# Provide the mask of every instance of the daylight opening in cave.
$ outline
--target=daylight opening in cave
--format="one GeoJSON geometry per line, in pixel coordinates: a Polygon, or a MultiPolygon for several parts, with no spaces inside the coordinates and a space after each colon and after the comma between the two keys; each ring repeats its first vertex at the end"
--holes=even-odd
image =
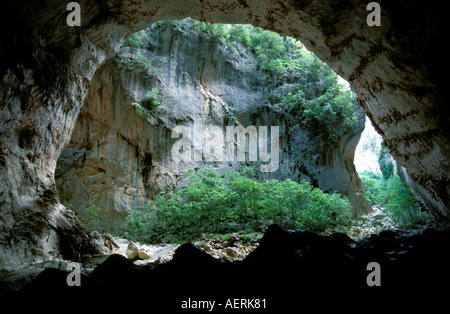
{"type": "Polygon", "coordinates": [[[348,83],[293,38],[244,24],[211,24],[187,18],[182,20],[158,21],[131,36],[117,53],[97,71],[93,78],[83,111],[76,124],[70,144],[61,154],[56,171],[56,182],[62,203],[74,211],[89,230],[112,233],[122,245],[122,252],[133,258],[153,263],[161,257],[148,252],[169,245],[172,250],[161,250],[169,257],[179,242],[194,241],[216,257],[241,261],[256,245],[269,224],[277,224],[286,229],[302,229],[325,235],[344,231],[356,240],[395,226],[411,226],[424,220],[414,198],[394,171],[389,175],[380,172],[381,153],[391,167],[395,162],[386,149],[381,149],[381,138],[373,128],[360,107],[348,83]],[[376,227],[354,218],[376,216],[384,218],[376,227]],[[142,250],[127,250],[125,246],[130,241],[141,242],[142,250]],[[401,203],[394,197],[400,190],[408,199],[401,203]]]}

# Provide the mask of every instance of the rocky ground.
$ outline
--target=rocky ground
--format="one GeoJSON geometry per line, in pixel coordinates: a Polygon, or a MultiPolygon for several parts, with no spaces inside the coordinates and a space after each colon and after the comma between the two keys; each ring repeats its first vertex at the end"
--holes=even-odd
{"type": "Polygon", "coordinates": [[[291,231],[283,230],[278,225],[271,225],[267,229],[258,246],[243,259],[232,262],[224,258],[216,259],[211,254],[225,254],[232,259],[230,247],[239,250],[241,238],[227,239],[228,245],[215,246],[215,238],[198,244],[209,250],[209,254],[191,242],[176,247],[169,245],[160,247],[139,245],[124,241],[120,243],[121,250],[135,258],[146,254],[153,255],[146,259],[133,261],[121,254],[113,254],[88,273],[82,273],[80,287],[68,287],[66,280],[69,272],[55,268],[47,268],[15,295],[23,299],[38,296],[42,298],[70,297],[82,303],[91,300],[102,309],[109,306],[146,304],[154,313],[183,312],[182,303],[202,300],[220,303],[222,308],[216,307],[217,312],[226,312],[224,306],[231,300],[247,300],[266,300],[266,313],[300,313],[311,306],[325,310],[350,309],[359,307],[403,309],[407,306],[437,300],[443,291],[442,284],[450,280],[446,267],[449,261],[447,252],[450,231],[428,228],[409,235],[402,231],[386,230],[357,242],[341,232],[325,236],[302,230],[291,231]],[[378,284],[374,286],[373,268],[369,267],[375,263],[379,266],[378,284]],[[429,299],[430,292],[435,299],[429,299]]]}
{"type": "MultiPolygon", "coordinates": [[[[246,260],[250,254],[256,250],[260,244],[263,233],[243,234],[234,233],[227,235],[203,235],[201,240],[193,242],[196,247],[214,259],[228,263],[240,263],[246,260]]],[[[374,206],[374,210],[371,214],[361,217],[351,229],[347,236],[342,234],[339,236],[346,238],[352,246],[365,245],[387,235],[398,237],[405,237],[423,234],[427,228],[413,230],[402,230],[395,228],[391,219],[382,212],[380,208],[374,206]]],[[[135,242],[123,238],[115,237],[111,239],[116,246],[112,254],[122,255],[136,267],[155,267],[169,263],[181,245],[172,243],[164,244],[147,244],[135,242]]],[[[52,268],[66,271],[70,260],[54,259],[12,270],[0,270],[1,291],[16,291],[36,278],[45,269],[52,268]]],[[[81,264],[81,271],[85,276],[90,276],[92,271],[107,260],[108,256],[95,256],[85,257],[81,264]]],[[[390,258],[395,258],[399,254],[403,254],[404,248],[398,248],[399,253],[392,249],[390,258]]],[[[299,254],[305,255],[305,248],[302,250],[298,249],[299,254]]],[[[324,236],[315,235],[318,240],[324,236]]],[[[272,258],[282,258],[280,255],[272,258]]]]}
{"type": "MultiPolygon", "coordinates": [[[[222,236],[214,235],[203,235],[201,240],[193,242],[197,247],[216,259],[228,262],[239,262],[245,260],[247,256],[257,248],[263,235],[262,233],[257,233],[241,235],[237,233],[222,236]]],[[[112,254],[117,254],[127,258],[136,266],[157,266],[171,261],[176,251],[181,245],[172,243],[164,244],[148,244],[135,242],[119,237],[109,238],[116,244],[112,254]]],[[[0,271],[1,287],[0,291],[15,291],[20,289],[23,285],[28,283],[39,275],[44,269],[51,268],[59,269],[65,271],[70,261],[61,259],[52,260],[25,266],[18,269],[0,271]]],[[[374,212],[366,216],[361,217],[359,221],[350,231],[348,235],[353,241],[362,241],[369,239],[371,235],[376,235],[383,231],[390,230],[397,233],[408,234],[421,232],[419,229],[413,232],[409,231],[399,230],[394,227],[392,220],[381,211],[380,208],[374,207],[374,212]]],[[[81,272],[88,276],[95,268],[107,259],[108,256],[95,256],[85,257],[81,264],[81,272]]]]}
{"type": "MultiPolygon", "coordinates": [[[[222,259],[232,262],[242,260],[258,246],[259,240],[263,234],[256,233],[242,237],[237,233],[233,233],[223,238],[213,235],[203,235],[202,239],[193,243],[208,254],[217,259],[222,259]]],[[[151,245],[139,243],[120,238],[116,238],[115,240],[119,247],[113,253],[122,255],[133,261],[135,265],[162,264],[172,260],[175,250],[181,245],[175,244],[171,244],[151,245]]]]}
{"type": "Polygon", "coordinates": [[[362,216],[357,219],[353,224],[348,233],[349,237],[356,241],[364,240],[374,234],[377,234],[385,230],[389,230],[400,231],[396,228],[392,219],[387,215],[383,212],[381,207],[377,205],[372,206],[373,212],[362,216]]]}
{"type": "MultiPolygon", "coordinates": [[[[213,257],[217,259],[231,262],[240,261],[246,258],[249,253],[256,249],[263,234],[259,232],[241,237],[237,232],[222,238],[212,235],[204,235],[201,240],[192,243],[213,257]]],[[[180,244],[155,244],[153,245],[135,242],[123,238],[115,237],[111,240],[117,245],[112,254],[117,254],[127,258],[137,266],[154,266],[170,262],[180,244]]],[[[48,268],[53,268],[65,271],[71,261],[60,259],[55,259],[31,265],[27,265],[17,269],[5,270],[0,270],[0,293],[3,291],[16,291],[39,275],[44,270],[48,268]]],[[[105,261],[109,255],[105,256],[95,256],[85,257],[81,265],[81,272],[88,276],[97,266],[105,261]]]]}
{"type": "MultiPolygon", "coordinates": [[[[240,235],[237,233],[233,233],[222,238],[216,235],[203,235],[201,240],[192,243],[216,259],[222,259],[232,262],[244,260],[249,254],[256,249],[263,234],[261,233],[255,233],[247,235],[240,235]]],[[[141,243],[137,243],[123,238],[114,238],[119,247],[113,252],[122,255],[134,261],[134,265],[162,264],[171,260],[179,244],[170,244],[150,245],[141,243]]],[[[356,241],[364,240],[374,234],[378,234],[383,230],[403,231],[394,227],[394,224],[391,218],[382,212],[380,207],[374,206],[374,211],[367,215],[360,217],[359,221],[353,226],[348,234],[350,238],[356,241]]],[[[407,231],[402,232],[407,233],[407,231]]]]}

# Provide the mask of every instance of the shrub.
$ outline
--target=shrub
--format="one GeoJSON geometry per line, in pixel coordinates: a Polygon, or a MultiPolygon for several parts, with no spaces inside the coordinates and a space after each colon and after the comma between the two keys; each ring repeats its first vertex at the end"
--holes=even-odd
{"type": "Polygon", "coordinates": [[[344,229],[350,225],[350,202],[337,194],[327,194],[305,182],[298,183],[288,179],[284,181],[271,180],[261,183],[251,178],[254,174],[250,167],[241,172],[231,171],[224,175],[220,175],[212,169],[207,169],[189,173],[189,184],[178,192],[158,196],[146,206],[145,210],[131,212],[127,218],[129,226],[127,234],[129,238],[146,242],[159,242],[170,237],[172,241],[180,241],[193,240],[203,233],[221,233],[234,232],[231,226],[236,225],[248,232],[262,231],[271,223],[278,223],[284,228],[302,228],[318,232],[325,232],[328,228],[344,229]]]}
{"type": "Polygon", "coordinates": [[[160,92],[158,88],[152,88],[151,90],[146,93],[145,98],[142,102],[142,106],[145,108],[150,110],[155,109],[162,104],[159,102],[160,92]]]}
{"type": "Polygon", "coordinates": [[[398,227],[405,228],[413,227],[417,225],[425,222],[426,218],[421,209],[417,201],[410,191],[405,185],[399,176],[395,174],[391,174],[388,179],[385,179],[385,174],[381,174],[370,172],[364,172],[359,174],[368,200],[371,205],[378,205],[382,206],[384,212],[391,217],[394,222],[398,227]]]}
{"type": "Polygon", "coordinates": [[[377,205],[384,204],[386,201],[387,195],[385,191],[384,185],[384,181],[382,175],[371,172],[364,172],[359,174],[361,180],[365,191],[366,197],[370,205],[377,205]]]}
{"type": "Polygon", "coordinates": [[[417,201],[403,182],[398,175],[392,175],[386,182],[386,191],[388,191],[388,196],[385,208],[385,212],[392,217],[393,220],[398,226],[403,228],[412,227],[424,222],[425,218],[417,201]]]}
{"type": "Polygon", "coordinates": [[[132,35],[124,42],[123,46],[128,47],[129,47],[131,52],[134,53],[138,51],[138,49],[142,48],[150,39],[147,35],[145,31],[146,30],[142,30],[138,32],[137,32],[132,35]]]}
{"type": "Polygon", "coordinates": [[[390,158],[389,153],[388,147],[383,143],[382,142],[380,151],[378,157],[378,162],[384,179],[387,180],[394,174],[394,165],[390,158]]]}
{"type": "Polygon", "coordinates": [[[345,133],[350,131],[354,124],[357,118],[353,114],[356,109],[356,103],[354,95],[350,90],[339,84],[331,87],[322,95],[313,100],[307,102],[301,106],[303,110],[301,120],[306,127],[315,135],[320,135],[330,142],[337,142],[345,133]]]}

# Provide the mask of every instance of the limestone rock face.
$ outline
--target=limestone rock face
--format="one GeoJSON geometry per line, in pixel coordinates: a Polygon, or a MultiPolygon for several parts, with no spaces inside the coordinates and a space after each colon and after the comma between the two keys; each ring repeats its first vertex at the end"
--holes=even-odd
{"type": "MultiPolygon", "coordinates": [[[[327,143],[324,139],[316,137],[299,125],[295,118],[276,112],[270,103],[267,88],[259,79],[260,74],[256,69],[255,56],[243,46],[238,46],[238,51],[231,51],[218,38],[187,29],[182,30],[167,24],[164,28],[151,27],[145,30],[142,37],[152,39],[137,51],[124,45],[112,60],[99,69],[92,79],[85,106],[75,126],[69,146],[61,154],[56,172],[56,180],[61,201],[77,209],[86,208],[94,204],[102,209],[99,214],[106,231],[121,232],[126,228],[125,216],[130,211],[144,208],[148,200],[160,193],[165,193],[181,187],[186,183],[182,176],[186,171],[208,167],[224,172],[231,169],[239,170],[248,165],[253,167],[259,179],[279,179],[306,180],[326,191],[337,192],[349,197],[356,217],[371,211],[353,164],[354,152],[364,126],[365,116],[361,109],[355,113],[358,117],[357,124],[334,144],[327,143]],[[263,172],[261,158],[251,162],[249,155],[243,163],[233,156],[233,162],[227,158],[227,126],[246,128],[253,125],[258,132],[260,126],[279,126],[279,160],[273,163],[273,172],[263,172]],[[199,154],[201,160],[176,161],[172,152],[179,137],[171,138],[176,126],[188,127],[189,133],[182,136],[192,136],[195,156],[199,154]],[[207,127],[216,128],[221,134],[217,143],[223,152],[220,156],[215,154],[217,147],[209,145],[207,127]],[[158,92],[157,99],[159,105],[149,109],[145,108],[146,94],[157,87],[158,92]],[[196,139],[201,139],[201,145],[196,145],[196,139]]],[[[262,146],[258,144],[257,150],[261,153],[262,146]]],[[[288,88],[282,84],[278,89],[288,88]]],[[[248,142],[245,149],[250,150],[248,142]]]]}
{"type": "Polygon", "coordinates": [[[366,25],[367,3],[354,0],[337,3],[331,0],[317,1],[274,0],[268,1],[233,1],[201,0],[156,2],[140,0],[130,2],[97,0],[81,3],[81,27],[69,27],[66,23],[66,2],[53,0],[43,3],[19,0],[5,4],[2,8],[0,35],[2,39],[0,75],[2,82],[0,89],[0,258],[2,267],[16,261],[59,255],[68,247],[80,253],[80,244],[88,232],[82,230],[73,214],[60,204],[56,191],[54,177],[57,160],[68,141],[87,94],[89,82],[98,67],[119,48],[127,36],[147,26],[152,21],[187,17],[214,22],[249,23],[301,39],[308,47],[352,84],[366,113],[389,146],[391,154],[408,172],[419,188],[430,195],[429,209],[434,213],[448,219],[449,213],[449,119],[446,113],[449,90],[445,83],[446,68],[445,40],[447,20],[440,3],[402,0],[381,2],[382,12],[380,28],[366,25]]]}

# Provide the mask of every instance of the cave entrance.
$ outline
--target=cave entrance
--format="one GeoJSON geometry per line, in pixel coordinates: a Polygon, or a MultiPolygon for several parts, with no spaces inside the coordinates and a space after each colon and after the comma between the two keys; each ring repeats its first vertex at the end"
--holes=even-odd
{"type": "Polygon", "coordinates": [[[365,116],[348,84],[295,39],[248,25],[211,24],[189,19],[175,21],[159,21],[131,36],[117,53],[97,71],[93,78],[85,106],[75,127],[69,147],[63,152],[58,163],[56,179],[62,202],[74,210],[90,229],[105,231],[150,243],[186,241],[213,234],[225,240],[240,238],[254,240],[271,224],[276,223],[287,229],[304,229],[323,233],[350,230],[351,219],[370,212],[359,177],[353,166],[354,151],[365,123],[365,116]],[[279,148],[276,171],[262,172],[261,152],[264,148],[272,153],[279,148]],[[281,133],[275,141],[273,135],[262,138],[256,131],[268,126],[276,126],[281,133]],[[232,159],[214,155],[220,144],[223,151],[231,151],[227,144],[231,139],[232,159]],[[189,155],[187,159],[175,160],[173,152],[189,155]],[[197,144],[196,132],[201,132],[210,129],[197,144]]]}
{"type": "MultiPolygon", "coordinates": [[[[313,51],[350,82],[358,95],[360,103],[398,161],[406,167],[422,203],[435,213],[448,217],[448,138],[446,103],[448,89],[445,85],[445,73],[442,69],[446,55],[435,53],[445,51],[445,15],[435,14],[442,11],[439,5],[431,3],[424,7],[402,2],[383,2],[381,26],[371,27],[366,24],[367,4],[359,1],[334,2],[330,1],[271,1],[262,3],[257,1],[182,1],[175,8],[172,2],[137,1],[127,3],[94,1],[81,5],[82,27],[71,27],[66,24],[67,9],[57,1],[50,3],[48,7],[21,1],[6,5],[1,30],[5,43],[0,53],[6,61],[2,67],[3,81],[2,133],[0,167],[4,190],[10,192],[0,194],[1,211],[5,221],[2,237],[2,266],[39,253],[47,258],[59,254],[63,242],[76,253],[87,235],[67,208],[61,205],[54,189],[55,162],[65,145],[86,97],[89,82],[95,71],[122,42],[124,38],[148,25],[146,21],[191,16],[202,20],[231,23],[246,22],[301,39],[313,51]],[[40,243],[32,242],[31,238],[41,239],[40,243]],[[16,232],[18,224],[23,232],[16,232]],[[37,215],[43,219],[33,219],[37,215]]],[[[134,185],[126,185],[110,179],[118,177],[100,164],[91,168],[85,186],[97,181],[107,184],[114,181],[107,200],[117,205],[140,199],[140,179],[144,155],[135,149],[158,141],[133,142],[132,133],[120,134],[112,132],[108,138],[123,137],[129,142],[129,146],[108,147],[103,141],[95,141],[89,150],[101,158],[116,153],[129,158],[133,163],[116,164],[116,173],[128,167],[139,170],[138,175],[128,179],[134,185]]],[[[166,109],[157,105],[160,90],[150,88],[131,109],[104,111],[103,118],[129,114],[131,119],[115,119],[118,126],[125,122],[141,132],[144,119],[132,118],[153,108],[166,109]],[[139,103],[149,91],[149,101],[139,103]]],[[[89,98],[124,98],[124,104],[133,98],[120,93],[121,81],[116,84],[100,84],[92,79],[89,98]]],[[[192,63],[207,83],[210,73],[206,58],[192,63]]],[[[151,159],[155,167],[146,167],[147,178],[160,178],[157,150],[151,159]]],[[[202,84],[205,97],[211,99],[208,113],[220,108],[208,92],[217,86],[202,84]]],[[[180,73],[173,66],[170,78],[184,77],[186,90],[192,90],[188,74],[180,73]]],[[[179,179],[170,176],[154,183],[155,188],[173,185],[179,179]]],[[[312,178],[309,162],[299,163],[295,171],[312,178]]],[[[339,154],[327,154],[320,164],[340,158],[339,154]]],[[[80,164],[89,160],[82,150],[76,150],[74,157],[81,153],[80,164]]],[[[90,130],[103,127],[101,122],[92,124],[90,130]]],[[[321,187],[320,177],[310,183],[321,187]]],[[[160,133],[149,133],[161,135],[170,130],[162,128],[160,133]]],[[[170,166],[170,153],[165,159],[170,166]]],[[[321,174],[330,174],[325,167],[321,174]]],[[[347,196],[357,198],[358,192],[347,196]]]]}
{"type": "MultiPolygon", "coordinates": [[[[445,71],[441,70],[447,56],[438,53],[445,50],[444,32],[447,21],[439,4],[431,3],[424,7],[400,1],[383,2],[381,26],[371,27],[366,24],[367,4],[357,1],[340,2],[337,6],[333,1],[275,1],[269,2],[235,1],[225,4],[214,0],[197,2],[193,1],[160,2],[156,8],[154,1],[136,1],[130,2],[87,3],[82,5],[82,27],[67,26],[65,6],[53,1],[49,8],[33,3],[6,4],[4,12],[8,12],[0,28],[5,44],[1,52],[5,62],[0,71],[3,75],[2,96],[5,104],[2,108],[1,174],[4,190],[10,192],[0,194],[1,211],[5,221],[2,237],[2,265],[23,260],[22,256],[34,258],[35,251],[45,257],[59,255],[61,243],[67,243],[76,253],[87,235],[65,207],[60,204],[54,189],[55,162],[65,145],[84,102],[89,83],[95,71],[128,35],[145,27],[147,21],[190,16],[205,20],[231,23],[246,22],[301,39],[313,51],[350,82],[358,95],[360,103],[386,142],[395,158],[406,168],[421,200],[434,213],[448,218],[448,127],[447,116],[438,113],[445,112],[448,89],[445,85],[445,71]],[[16,232],[18,224],[23,232],[16,232]],[[43,239],[38,243],[29,239],[43,239]],[[37,215],[43,219],[33,219],[37,215]]],[[[133,186],[112,187],[109,201],[125,204],[130,200],[139,199],[139,191],[133,190],[133,186]]],[[[124,111],[110,111],[102,116],[142,112],[158,104],[151,100],[124,111]]],[[[91,97],[110,95],[121,88],[119,79],[116,84],[99,88],[90,87],[91,97]]],[[[109,170],[100,165],[91,169],[92,181],[108,179],[109,170]]],[[[126,135],[131,147],[115,152],[130,156],[141,168],[140,158],[134,158],[137,144],[126,135]]],[[[205,80],[209,75],[206,59],[192,64],[203,70],[205,80]]],[[[305,162],[296,168],[297,173],[312,173],[305,162]]],[[[104,158],[104,142],[97,141],[97,155],[104,158]]],[[[168,186],[177,180],[156,181],[155,187],[168,186]]],[[[119,121],[130,121],[140,130],[141,119],[123,119],[119,121]]],[[[339,155],[329,154],[323,160],[339,159],[339,155]]],[[[149,99],[158,94],[157,90],[150,90],[149,99]]],[[[117,163],[116,171],[123,169],[125,164],[117,163]]],[[[316,178],[312,185],[321,185],[320,179],[316,178]]],[[[180,77],[175,67],[172,78],[180,77]]],[[[151,162],[158,166],[156,153],[151,162]]],[[[148,179],[155,174],[150,168],[148,179]]],[[[219,107],[209,106],[210,112],[219,107]]],[[[122,137],[116,132],[110,136],[122,137]]],[[[140,181],[138,176],[129,179],[140,181]]]]}

